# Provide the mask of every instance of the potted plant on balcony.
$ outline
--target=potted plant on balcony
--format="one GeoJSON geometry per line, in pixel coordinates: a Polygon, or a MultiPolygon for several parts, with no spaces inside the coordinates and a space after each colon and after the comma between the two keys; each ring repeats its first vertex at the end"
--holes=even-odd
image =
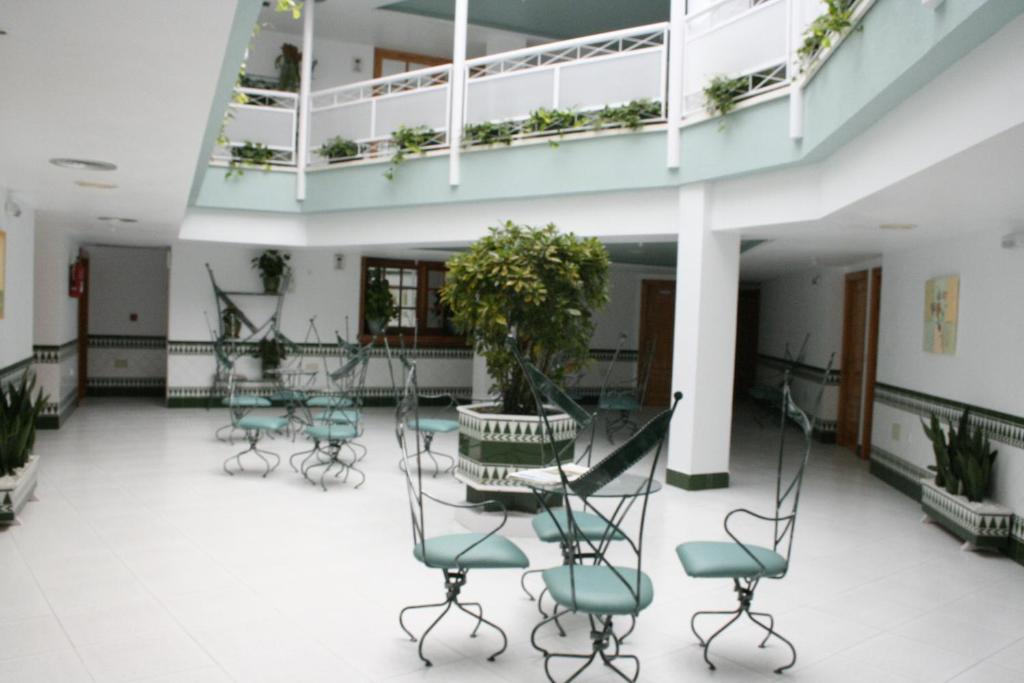
{"type": "Polygon", "coordinates": [[[371,334],[376,335],[385,331],[389,321],[399,314],[399,308],[391,291],[389,281],[384,277],[384,268],[371,268],[368,274],[368,280],[364,292],[364,317],[367,329],[371,334]]]}
{"type": "Polygon", "coordinates": [[[259,270],[265,294],[276,294],[280,292],[283,280],[291,271],[288,261],[290,260],[290,255],[275,249],[268,249],[252,259],[251,264],[252,268],[259,270]]]}
{"type": "Polygon", "coordinates": [[[0,524],[10,524],[32,494],[36,485],[38,465],[38,455],[33,454],[36,430],[36,422],[47,401],[41,390],[35,391],[36,377],[26,372],[20,382],[12,382],[0,390],[0,524]]]}
{"type": "MultiPolygon", "coordinates": [[[[562,380],[567,366],[581,367],[589,360],[589,345],[594,329],[592,312],[608,303],[608,255],[600,240],[559,233],[555,226],[535,227],[518,225],[508,221],[447,262],[448,272],[441,299],[451,310],[454,325],[471,339],[477,353],[484,357],[498,397],[496,401],[459,407],[459,461],[456,476],[467,485],[467,499],[473,502],[499,497],[510,509],[536,510],[535,499],[507,478],[518,470],[548,465],[551,455],[539,439],[542,426],[526,380],[507,345],[510,331],[514,331],[520,353],[551,378],[562,380]]],[[[557,439],[565,443],[575,439],[576,426],[566,414],[548,417],[557,439]]]]}
{"type": "Polygon", "coordinates": [[[338,136],[328,140],[322,144],[318,151],[319,155],[330,164],[332,164],[359,156],[359,145],[355,141],[338,136]]]}
{"type": "Polygon", "coordinates": [[[932,414],[929,423],[921,423],[932,444],[937,463],[929,468],[936,472],[935,477],[922,480],[922,507],[926,514],[965,542],[965,547],[979,547],[1002,548],[1007,545],[1012,521],[1012,510],[985,499],[990,491],[996,452],[992,449],[987,435],[980,425],[971,428],[969,410],[965,408],[956,427],[951,420],[945,433],[937,416],[932,414]]]}

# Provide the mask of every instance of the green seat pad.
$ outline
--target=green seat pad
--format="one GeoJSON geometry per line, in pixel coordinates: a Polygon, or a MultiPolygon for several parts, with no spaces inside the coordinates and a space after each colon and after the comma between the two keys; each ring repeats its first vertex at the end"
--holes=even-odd
{"type": "Polygon", "coordinates": [[[433,433],[445,433],[457,431],[459,427],[458,422],[453,420],[424,418],[416,420],[408,420],[408,428],[418,431],[433,433]]]}
{"type": "Polygon", "coordinates": [[[639,409],[639,403],[635,397],[627,395],[611,395],[600,399],[600,408],[607,410],[616,410],[635,411],[639,409]]]}
{"type": "Polygon", "coordinates": [[[565,565],[543,571],[543,580],[553,599],[560,605],[579,612],[601,615],[614,615],[633,614],[649,606],[654,597],[653,584],[647,574],[641,572],[639,578],[639,600],[635,593],[637,589],[637,571],[633,569],[603,565],[565,565]]]}
{"type": "MultiPolygon", "coordinates": [[[[541,541],[550,543],[563,541],[563,532],[568,534],[568,517],[565,508],[557,508],[550,511],[546,511],[536,514],[532,519],[532,526],[537,536],[541,541]]],[[[573,517],[578,537],[596,542],[604,539],[609,525],[600,517],[594,513],[573,511],[573,517]]],[[[614,540],[621,540],[625,538],[620,530],[616,529],[609,536],[614,540]]]]}
{"type": "Polygon", "coordinates": [[[234,396],[232,397],[227,397],[222,400],[222,405],[233,407],[271,407],[271,401],[264,397],[258,396],[234,396]]]}
{"type": "Polygon", "coordinates": [[[347,397],[323,395],[309,398],[306,401],[306,405],[312,407],[350,407],[355,404],[352,399],[347,397]]]}
{"type": "Polygon", "coordinates": [[[253,430],[278,431],[284,429],[288,423],[288,418],[284,417],[260,416],[247,415],[239,419],[237,425],[240,429],[253,430]]]}
{"type": "Polygon", "coordinates": [[[356,410],[343,410],[337,410],[325,411],[318,414],[315,419],[319,421],[323,421],[339,423],[355,424],[360,420],[360,413],[356,410]]]}
{"type": "Polygon", "coordinates": [[[447,535],[426,539],[425,544],[417,544],[414,548],[414,557],[428,566],[446,569],[460,568],[464,569],[485,568],[495,569],[504,568],[525,568],[529,566],[529,559],[518,546],[503,536],[496,534],[489,536],[482,533],[461,533],[447,535]],[[456,562],[456,556],[486,536],[484,540],[467,552],[456,562]],[[424,557],[423,545],[427,546],[424,557]]]}
{"type": "Polygon", "coordinates": [[[764,571],[765,576],[776,577],[784,573],[787,567],[787,560],[774,551],[755,545],[747,545],[748,550],[764,565],[765,571],[755,561],[741,546],[734,542],[689,542],[679,545],[675,550],[687,574],[696,578],[746,578],[760,574],[764,571]]]}
{"type": "Polygon", "coordinates": [[[305,433],[310,437],[319,441],[340,441],[352,439],[357,436],[357,431],[352,425],[344,424],[333,424],[329,425],[313,425],[305,428],[305,433]]]}

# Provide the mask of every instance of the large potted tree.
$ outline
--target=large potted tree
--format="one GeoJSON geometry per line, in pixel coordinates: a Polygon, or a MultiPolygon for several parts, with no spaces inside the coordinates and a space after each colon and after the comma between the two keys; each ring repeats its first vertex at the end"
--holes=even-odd
{"type": "Polygon", "coordinates": [[[35,377],[26,372],[21,380],[0,388],[0,525],[15,522],[15,516],[31,496],[36,486],[39,456],[33,453],[36,431],[36,422],[47,401],[41,390],[35,391],[35,377]]]}
{"type": "MultiPolygon", "coordinates": [[[[549,465],[552,454],[543,447],[541,423],[525,377],[507,346],[509,334],[513,333],[521,354],[555,381],[563,379],[567,368],[584,366],[589,360],[589,343],[594,332],[593,312],[608,303],[609,256],[600,241],[559,232],[553,224],[538,228],[508,222],[490,229],[490,233],[447,262],[448,276],[441,295],[443,303],[450,308],[454,325],[469,337],[477,353],[485,358],[497,400],[459,407],[459,462],[455,475],[467,485],[467,499],[471,502],[497,498],[510,508],[528,511],[536,510],[535,498],[508,477],[518,470],[549,465]]],[[[562,413],[548,417],[556,438],[564,444],[576,438],[574,421],[562,413]]]]}
{"type": "Polygon", "coordinates": [[[951,420],[945,432],[937,416],[932,414],[928,423],[921,423],[933,447],[937,463],[929,468],[936,472],[934,479],[928,478],[922,480],[921,504],[925,514],[962,539],[967,547],[1005,548],[1008,543],[1013,514],[1010,509],[987,499],[990,491],[997,451],[992,449],[987,435],[981,425],[971,426],[969,410],[965,408],[956,425],[951,420]]]}
{"type": "Polygon", "coordinates": [[[383,268],[371,268],[368,273],[368,277],[364,292],[364,316],[366,327],[370,334],[376,335],[385,332],[389,321],[397,316],[399,312],[399,308],[396,302],[383,268]]]}

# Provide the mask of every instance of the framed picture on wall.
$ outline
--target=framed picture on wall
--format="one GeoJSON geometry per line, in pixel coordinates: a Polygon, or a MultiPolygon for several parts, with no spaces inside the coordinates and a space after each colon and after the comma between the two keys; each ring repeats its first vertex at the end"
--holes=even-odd
{"type": "Polygon", "coordinates": [[[6,232],[0,229],[0,319],[4,319],[5,305],[5,297],[6,287],[5,283],[6,269],[6,232]]]}
{"type": "Polygon", "coordinates": [[[926,352],[947,355],[955,355],[958,319],[959,276],[945,276],[930,279],[926,283],[925,292],[924,339],[923,347],[926,352]]]}

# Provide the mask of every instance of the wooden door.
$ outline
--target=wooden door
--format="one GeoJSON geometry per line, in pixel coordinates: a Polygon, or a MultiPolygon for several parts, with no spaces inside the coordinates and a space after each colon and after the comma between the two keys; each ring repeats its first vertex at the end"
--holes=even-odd
{"type": "Polygon", "coordinates": [[[841,371],[837,433],[837,444],[856,450],[858,446],[866,351],[865,344],[868,302],[868,271],[863,271],[846,275],[843,320],[843,347],[840,367],[841,371]]]}
{"type": "Polygon", "coordinates": [[[88,335],[89,329],[88,322],[89,314],[90,276],[89,260],[83,250],[78,257],[83,267],[84,276],[82,293],[78,300],[78,326],[77,349],[78,358],[77,391],[77,400],[81,401],[85,396],[87,387],[88,345],[88,335]]]}
{"type": "Polygon", "coordinates": [[[740,289],[738,296],[736,349],[734,379],[734,393],[745,395],[756,382],[758,338],[759,330],[760,289],[740,289]]]}
{"type": "Polygon", "coordinates": [[[880,302],[880,294],[882,279],[881,268],[871,269],[870,306],[868,317],[867,346],[865,364],[863,415],[861,437],[860,442],[862,446],[860,453],[862,458],[869,458],[873,424],[873,410],[874,394],[877,370],[878,345],[880,302]]]}
{"type": "Polygon", "coordinates": [[[655,346],[649,381],[643,403],[648,406],[668,406],[671,394],[673,343],[676,282],[671,280],[643,280],[641,291],[641,315],[638,350],[638,363],[643,363],[645,354],[652,340],[655,346]]]}
{"type": "Polygon", "coordinates": [[[431,56],[383,48],[374,48],[374,79],[449,63],[450,59],[431,56]]]}

